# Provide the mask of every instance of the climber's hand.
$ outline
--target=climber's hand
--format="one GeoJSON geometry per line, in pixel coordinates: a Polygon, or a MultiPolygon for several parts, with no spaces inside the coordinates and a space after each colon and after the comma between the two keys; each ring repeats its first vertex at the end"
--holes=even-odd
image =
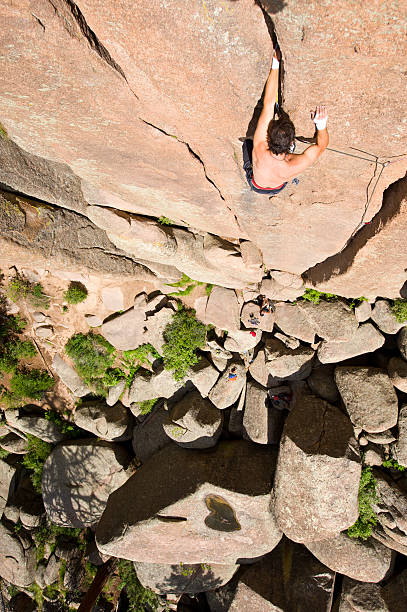
{"type": "Polygon", "coordinates": [[[326,128],[328,116],[328,112],[326,106],[322,105],[321,106],[317,106],[315,110],[311,112],[311,118],[315,124],[318,130],[321,130],[326,128]]]}

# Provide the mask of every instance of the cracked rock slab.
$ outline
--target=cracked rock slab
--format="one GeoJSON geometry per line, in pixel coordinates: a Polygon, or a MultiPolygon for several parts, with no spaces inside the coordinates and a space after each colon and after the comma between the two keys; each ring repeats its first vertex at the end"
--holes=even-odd
{"type": "Polygon", "coordinates": [[[82,380],[74,368],[72,367],[63,360],[59,354],[55,354],[51,367],[56,373],[62,381],[75,396],[80,397],[84,396],[90,393],[90,389],[82,380]]]}
{"type": "Polygon", "coordinates": [[[281,441],[274,488],[275,499],[274,506],[277,522],[284,533],[293,541],[306,543],[331,537],[354,524],[358,516],[358,494],[361,469],[360,459],[351,421],[339,409],[316,397],[304,395],[301,402],[297,402],[287,418],[281,441]]]}
{"type": "Polygon", "coordinates": [[[323,341],[318,349],[318,358],[321,363],[336,363],[362,354],[374,352],[384,344],[385,338],[374,326],[369,323],[365,323],[358,328],[350,340],[346,342],[335,342],[323,341]]]}
{"type": "Polygon", "coordinates": [[[353,312],[343,303],[339,301],[329,302],[322,300],[317,304],[312,303],[305,301],[299,301],[298,306],[318,335],[325,340],[332,342],[347,342],[353,337],[358,327],[358,324],[353,312]]]}
{"type": "Polygon", "coordinates": [[[217,408],[222,410],[227,408],[237,401],[246,384],[246,370],[244,364],[240,362],[232,362],[226,369],[225,371],[211,390],[209,394],[209,399],[217,408]]]}
{"type": "Polygon", "coordinates": [[[2,578],[15,585],[21,587],[27,587],[34,581],[36,564],[36,550],[29,539],[22,535],[21,537],[8,529],[0,522],[0,574],[2,578]]]}
{"type": "Polygon", "coordinates": [[[205,320],[210,323],[221,329],[229,331],[238,331],[240,328],[240,308],[235,291],[231,289],[227,289],[223,287],[215,286],[210,293],[206,307],[205,316],[205,320]]]}
{"type": "Polygon", "coordinates": [[[350,418],[355,427],[359,427],[370,433],[380,433],[396,425],[398,416],[398,402],[397,395],[386,371],[380,368],[355,366],[338,366],[335,370],[335,381],[350,418]]]}
{"type": "Polygon", "coordinates": [[[275,324],[286,334],[311,344],[315,341],[316,328],[308,319],[298,305],[299,304],[290,304],[283,302],[279,302],[275,304],[275,324]]]}
{"type": "Polygon", "coordinates": [[[309,347],[301,346],[295,349],[290,349],[282,342],[275,338],[268,338],[265,343],[264,349],[259,351],[249,369],[250,373],[256,381],[265,387],[270,386],[272,382],[278,382],[282,380],[300,380],[306,378],[310,375],[314,356],[314,351],[309,347]]]}
{"type": "Polygon", "coordinates": [[[143,309],[135,307],[103,324],[101,328],[102,335],[117,349],[122,350],[132,350],[144,343],[145,319],[145,313],[143,309]]]}

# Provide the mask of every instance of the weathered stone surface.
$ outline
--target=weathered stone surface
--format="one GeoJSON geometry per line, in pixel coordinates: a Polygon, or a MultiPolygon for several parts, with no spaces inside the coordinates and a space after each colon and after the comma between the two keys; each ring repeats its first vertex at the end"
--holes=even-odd
{"type": "Polygon", "coordinates": [[[300,345],[300,341],[297,339],[278,332],[274,334],[275,338],[283,342],[287,348],[294,350],[298,348],[300,345]]]}
{"type": "Polygon", "coordinates": [[[8,410],[6,413],[6,420],[12,427],[26,434],[30,434],[43,440],[50,443],[56,443],[60,442],[66,438],[66,435],[61,432],[61,428],[55,423],[41,416],[41,412],[39,412],[37,407],[27,406],[19,410],[8,410]],[[36,408],[36,415],[34,411],[36,408]]]}
{"type": "Polygon", "coordinates": [[[381,331],[387,334],[396,334],[400,329],[406,325],[406,323],[399,323],[396,318],[391,309],[390,303],[386,300],[377,300],[375,304],[370,318],[374,321],[381,331]]]}
{"type": "Polygon", "coordinates": [[[10,490],[10,486],[12,482],[15,472],[15,468],[8,465],[5,461],[0,460],[0,519],[6,505],[10,490]]]}
{"type": "Polygon", "coordinates": [[[394,386],[402,392],[407,393],[407,363],[404,359],[397,357],[393,357],[389,360],[388,367],[388,373],[391,381],[394,386]]]}
{"type": "Polygon", "coordinates": [[[241,311],[240,316],[241,322],[246,329],[255,329],[260,326],[261,319],[260,318],[260,308],[259,304],[253,301],[251,301],[244,304],[241,311]]]}
{"type": "Polygon", "coordinates": [[[302,346],[293,350],[288,348],[280,341],[274,338],[267,338],[264,349],[259,351],[255,359],[249,369],[251,374],[255,380],[265,387],[270,386],[270,382],[274,379],[277,381],[283,379],[293,380],[306,378],[311,373],[312,361],[314,356],[314,352],[311,348],[302,346]]]}
{"type": "Polygon", "coordinates": [[[224,348],[229,351],[234,352],[243,353],[252,349],[260,343],[262,336],[262,331],[259,329],[255,329],[250,331],[246,330],[230,331],[224,343],[224,348]]]}
{"type": "Polygon", "coordinates": [[[289,304],[282,302],[275,303],[275,323],[284,333],[309,343],[313,343],[315,339],[316,328],[310,322],[298,305],[299,304],[289,304]]]}
{"type": "Polygon", "coordinates": [[[172,308],[163,308],[147,318],[147,320],[145,324],[146,330],[144,334],[142,343],[150,343],[157,350],[159,354],[162,354],[162,349],[165,342],[164,333],[167,325],[171,323],[174,312],[172,308]]]}
{"type": "Polygon", "coordinates": [[[334,378],[334,365],[318,365],[314,367],[307,381],[310,388],[314,394],[331,403],[333,403],[337,401],[339,397],[339,393],[334,378]]]}
{"type": "Polygon", "coordinates": [[[301,402],[297,402],[287,418],[281,442],[275,481],[275,501],[274,505],[277,522],[285,534],[294,541],[306,543],[334,536],[354,523],[358,516],[358,493],[361,470],[360,458],[351,422],[339,409],[314,396],[304,396],[301,402]]]}
{"type": "Polygon", "coordinates": [[[0,523],[0,576],[12,584],[22,587],[28,586],[34,581],[36,562],[35,547],[25,536],[16,534],[8,530],[4,525],[0,523]]]}
{"type": "Polygon", "coordinates": [[[371,316],[372,310],[371,304],[370,303],[366,301],[362,301],[360,304],[355,307],[355,314],[356,320],[360,323],[367,321],[371,316]]]}
{"type": "Polygon", "coordinates": [[[323,341],[318,349],[318,358],[321,363],[333,363],[341,361],[366,353],[374,352],[384,344],[384,337],[369,323],[365,323],[358,328],[352,338],[347,342],[333,342],[323,341]]]}
{"type": "Polygon", "coordinates": [[[395,451],[397,458],[398,463],[403,466],[407,467],[407,404],[403,404],[401,408],[399,413],[398,420],[398,437],[397,442],[395,446],[395,451]]]}
{"type": "Polygon", "coordinates": [[[388,612],[403,612],[405,607],[405,603],[407,600],[407,573],[405,569],[399,574],[391,578],[382,588],[382,596],[388,607],[388,612]]]}
{"type": "Polygon", "coordinates": [[[132,446],[137,458],[143,462],[170,443],[172,443],[164,429],[163,426],[169,416],[165,405],[159,403],[143,421],[135,426],[133,430],[132,446]]]}
{"type": "MultiPolygon", "coordinates": [[[[387,538],[386,539],[385,545],[395,550],[399,550],[399,544],[407,551],[407,493],[397,485],[390,476],[378,470],[374,470],[373,474],[376,480],[376,489],[378,497],[378,501],[375,505],[375,510],[378,522],[387,538]]],[[[375,526],[372,533],[376,537],[375,526]]],[[[380,537],[380,530],[378,534],[380,537]]]]}
{"type": "Polygon", "coordinates": [[[207,397],[210,391],[218,379],[219,375],[218,371],[208,360],[203,357],[201,357],[198,362],[189,368],[186,379],[190,380],[200,393],[202,397],[207,397]]]}
{"type": "Polygon", "coordinates": [[[103,321],[101,318],[96,315],[89,314],[84,316],[87,324],[91,327],[98,327],[102,325],[103,321]]]}
{"type": "Polygon", "coordinates": [[[131,458],[127,452],[118,445],[102,441],[92,440],[81,440],[61,443],[51,452],[44,465],[42,480],[42,490],[45,509],[50,520],[58,525],[73,527],[85,527],[95,525],[102,514],[109,494],[124,483],[130,475],[128,468],[131,458]]]}
{"type": "Polygon", "coordinates": [[[370,433],[382,432],[396,425],[398,414],[398,401],[397,396],[386,371],[379,368],[355,366],[338,366],[335,370],[335,380],[339,391],[348,413],[353,424],[370,433]]]}
{"type": "Polygon", "coordinates": [[[175,441],[179,445],[186,448],[204,449],[215,446],[221,433],[223,420],[223,413],[212,404],[209,400],[202,398],[199,392],[194,391],[184,396],[172,409],[163,423],[163,427],[168,437],[175,441]]]}
{"type": "Polygon", "coordinates": [[[304,293],[305,290],[302,279],[294,274],[287,273],[274,270],[271,273],[272,278],[267,278],[263,279],[260,288],[260,294],[264,295],[270,299],[274,300],[289,301],[293,301],[304,293]]]}
{"type": "Polygon", "coordinates": [[[120,287],[113,287],[107,286],[102,289],[101,294],[103,304],[107,310],[110,310],[114,312],[124,310],[124,298],[123,293],[120,287]]]}
{"type": "Polygon", "coordinates": [[[218,612],[239,612],[243,610],[265,612],[283,612],[309,609],[315,612],[328,612],[331,607],[335,577],[334,572],[321,563],[302,546],[294,543],[283,537],[278,546],[261,560],[247,567],[243,567],[238,576],[237,588],[233,589],[233,584],[237,580],[213,593],[208,593],[207,598],[211,611],[218,612]],[[227,592],[232,588],[232,593],[227,592]]]}
{"type": "Polygon", "coordinates": [[[181,562],[173,565],[166,564],[134,562],[134,566],[136,571],[137,576],[143,586],[151,589],[159,594],[176,593],[174,594],[187,593],[195,593],[209,591],[220,587],[229,581],[236,572],[239,566],[234,564],[229,565],[209,564],[202,563],[196,564],[185,564],[181,562]]]}
{"type": "Polygon", "coordinates": [[[316,333],[322,338],[328,341],[335,342],[347,342],[352,338],[358,328],[358,324],[352,311],[343,303],[339,301],[330,302],[322,300],[317,304],[306,301],[298,301],[298,307],[308,320],[311,326],[316,329],[316,333]]]}
{"type": "Polygon", "coordinates": [[[281,539],[281,533],[276,525],[269,503],[275,460],[275,454],[260,447],[256,447],[244,441],[222,442],[213,450],[194,452],[172,445],[158,452],[131,477],[126,484],[110,496],[105,512],[97,527],[96,538],[98,547],[101,552],[137,561],[171,564],[183,562],[188,564],[205,563],[235,564],[241,558],[255,557],[273,549],[281,539]]]}
{"type": "Polygon", "coordinates": [[[126,312],[103,324],[101,330],[103,336],[116,348],[122,350],[130,350],[136,348],[143,343],[145,320],[145,314],[142,309],[132,308],[126,312]]]}
{"type": "Polygon", "coordinates": [[[69,365],[56,353],[52,362],[52,368],[60,378],[62,381],[75,396],[80,397],[84,396],[90,393],[90,389],[82,380],[74,369],[69,365]]]}
{"type": "Polygon", "coordinates": [[[243,417],[243,430],[249,440],[261,444],[270,444],[273,436],[272,427],[271,411],[268,405],[268,397],[267,390],[256,382],[251,381],[247,384],[245,405],[243,417]]]}
{"type": "Polygon", "coordinates": [[[372,442],[376,444],[390,444],[396,440],[395,436],[394,435],[391,431],[392,430],[385,430],[385,431],[377,433],[366,433],[365,436],[367,440],[372,442]]]}
{"type": "Polygon", "coordinates": [[[361,540],[357,538],[349,538],[344,532],[334,537],[320,541],[310,542],[306,543],[307,548],[323,563],[335,571],[359,581],[376,583],[382,580],[385,576],[390,568],[392,560],[392,552],[387,548],[372,538],[366,541],[361,540]]]}
{"type": "Polygon", "coordinates": [[[222,410],[232,405],[239,397],[246,384],[246,370],[242,362],[233,361],[228,367],[211,390],[209,394],[209,399],[217,408],[222,410]]]}
{"type": "Polygon", "coordinates": [[[407,326],[402,328],[399,332],[397,336],[397,344],[401,354],[404,359],[407,360],[407,326]]]}
{"type": "Polygon", "coordinates": [[[15,454],[26,454],[28,451],[28,444],[26,438],[20,436],[13,432],[8,432],[0,441],[0,447],[10,453],[15,454]]]}
{"type": "Polygon", "coordinates": [[[130,426],[131,428],[132,418],[128,410],[119,402],[112,406],[108,406],[104,401],[89,401],[79,405],[76,409],[74,415],[74,422],[81,428],[94,434],[98,437],[105,440],[125,439],[129,439],[131,436],[130,426]]]}
{"type": "Polygon", "coordinates": [[[377,446],[373,448],[368,447],[365,452],[364,461],[366,465],[373,466],[381,466],[384,459],[384,452],[379,448],[381,447],[377,446]]]}
{"type": "Polygon", "coordinates": [[[240,309],[236,294],[234,290],[216,286],[211,291],[207,304],[205,314],[206,321],[221,329],[229,331],[236,331],[240,329],[240,309]]]}
{"type": "Polygon", "coordinates": [[[48,560],[44,574],[44,581],[46,585],[52,584],[58,580],[59,576],[60,566],[60,561],[56,558],[55,554],[51,554],[48,560]]]}
{"type": "Polygon", "coordinates": [[[344,576],[342,584],[342,588],[338,612],[391,612],[381,595],[381,590],[380,586],[374,583],[360,582],[344,576]]]}
{"type": "Polygon", "coordinates": [[[54,330],[52,326],[47,325],[45,326],[40,326],[35,329],[35,333],[37,337],[43,339],[47,339],[51,338],[54,334],[54,330]]]}
{"type": "Polygon", "coordinates": [[[177,381],[176,382],[170,370],[162,369],[159,373],[149,376],[151,375],[136,374],[132,383],[129,394],[129,401],[130,403],[143,401],[161,397],[169,398],[179,389],[183,386],[183,382],[177,381]]]}
{"type": "Polygon", "coordinates": [[[109,387],[108,395],[106,399],[106,402],[108,406],[112,406],[117,403],[126,387],[126,381],[123,377],[117,384],[112,387],[109,387]]]}
{"type": "Polygon", "coordinates": [[[20,473],[16,489],[10,497],[5,512],[13,522],[21,521],[23,525],[29,529],[39,526],[42,517],[44,513],[44,507],[41,495],[35,491],[29,474],[20,473]]]}

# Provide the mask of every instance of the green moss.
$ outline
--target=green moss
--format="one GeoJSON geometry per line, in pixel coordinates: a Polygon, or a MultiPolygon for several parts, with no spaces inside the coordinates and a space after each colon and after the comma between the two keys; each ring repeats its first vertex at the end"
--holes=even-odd
{"type": "Polygon", "coordinates": [[[10,381],[10,392],[17,398],[41,399],[45,392],[51,389],[54,384],[54,380],[45,370],[21,368],[14,373],[10,381]]]}
{"type": "Polygon", "coordinates": [[[10,338],[0,345],[0,371],[9,373],[14,372],[17,368],[19,360],[32,358],[37,354],[37,350],[31,341],[27,340],[23,341],[18,338],[10,338]]]}
{"type": "Polygon", "coordinates": [[[2,123],[0,121],[0,138],[8,139],[8,134],[6,129],[2,123]]]}
{"type": "Polygon", "coordinates": [[[334,294],[321,292],[311,288],[307,288],[304,294],[298,299],[301,299],[317,304],[319,303],[321,299],[328,301],[333,301],[339,298],[334,294]]]}
{"type": "Polygon", "coordinates": [[[72,281],[69,286],[69,287],[64,293],[64,298],[68,303],[73,304],[77,304],[82,302],[88,297],[88,292],[85,286],[81,282],[72,281]]]}
{"type": "Polygon", "coordinates": [[[188,311],[181,308],[173,315],[171,322],[167,326],[164,333],[165,341],[163,348],[164,367],[172,371],[175,380],[182,380],[190,366],[198,362],[197,349],[205,347],[206,338],[206,326],[196,319],[194,311],[188,311]]]}
{"type": "Polygon", "coordinates": [[[396,299],[393,304],[392,309],[393,314],[394,314],[398,322],[403,323],[407,321],[407,300],[401,299],[396,299]]]}
{"type": "Polygon", "coordinates": [[[371,506],[378,501],[378,498],[376,490],[376,481],[373,475],[371,467],[363,467],[359,487],[358,501],[359,513],[359,517],[355,524],[348,529],[347,532],[348,536],[354,538],[359,538],[365,540],[372,535],[372,527],[377,524],[377,516],[371,506]]]}
{"type": "Polygon", "coordinates": [[[52,445],[27,433],[28,451],[24,456],[22,463],[29,470],[34,489],[41,494],[41,489],[42,475],[44,464],[52,449],[52,445]]]}

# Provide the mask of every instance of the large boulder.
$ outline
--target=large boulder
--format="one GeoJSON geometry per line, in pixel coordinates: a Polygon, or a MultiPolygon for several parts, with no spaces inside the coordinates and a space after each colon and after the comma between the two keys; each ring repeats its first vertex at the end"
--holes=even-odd
{"type": "Polygon", "coordinates": [[[344,575],[359,581],[376,583],[380,581],[385,577],[391,566],[393,556],[391,550],[372,538],[365,541],[355,538],[350,538],[344,532],[334,537],[319,541],[310,542],[306,543],[307,548],[323,563],[333,570],[344,575]]]}
{"type": "Polygon", "coordinates": [[[144,309],[135,306],[129,310],[104,323],[101,328],[101,333],[116,349],[123,350],[130,350],[136,348],[145,342],[144,337],[145,315],[144,309]]]}
{"type": "Polygon", "coordinates": [[[388,300],[381,299],[376,301],[370,318],[374,321],[381,331],[387,334],[396,334],[400,329],[406,325],[406,323],[400,323],[396,318],[392,311],[391,306],[388,300]]]}
{"type": "Polygon", "coordinates": [[[297,402],[287,418],[281,442],[274,488],[275,496],[274,506],[277,522],[284,533],[292,540],[305,543],[332,537],[353,524],[358,519],[358,494],[361,469],[360,459],[350,420],[339,409],[316,397],[304,395],[301,402],[297,402]]]}
{"type": "Polygon", "coordinates": [[[227,408],[237,401],[246,385],[246,371],[242,362],[232,361],[209,393],[209,400],[218,408],[222,410],[227,408]]]}
{"type": "Polygon", "coordinates": [[[345,304],[340,301],[329,302],[322,300],[317,304],[306,301],[298,301],[298,308],[304,314],[310,325],[320,337],[328,341],[335,342],[347,342],[352,338],[358,328],[358,324],[353,312],[345,304]]]}
{"type": "Polygon", "coordinates": [[[139,460],[143,462],[170,443],[172,443],[163,426],[168,419],[167,406],[160,402],[153,409],[144,419],[135,426],[133,430],[132,445],[135,454],[139,460]]]}
{"type": "Polygon", "coordinates": [[[331,403],[335,403],[339,398],[339,394],[334,377],[334,366],[329,364],[325,365],[318,365],[314,367],[309,378],[308,376],[307,382],[311,390],[314,394],[331,403]]]}
{"type": "Polygon", "coordinates": [[[351,579],[345,576],[343,580],[338,612],[392,612],[386,604],[381,594],[381,587],[375,583],[363,582],[351,579]]]}
{"type": "Polygon", "coordinates": [[[240,329],[240,308],[235,290],[228,289],[217,286],[212,289],[206,306],[205,317],[206,322],[211,323],[221,329],[229,331],[236,331],[240,329]]]}
{"type": "Polygon", "coordinates": [[[207,397],[210,391],[213,387],[218,379],[219,375],[218,371],[205,357],[201,357],[198,362],[190,367],[185,378],[191,381],[201,395],[203,397],[207,397]]]}
{"type": "Polygon", "coordinates": [[[194,391],[184,396],[181,400],[172,407],[171,411],[165,419],[163,423],[163,427],[166,434],[179,445],[185,448],[203,449],[215,446],[221,433],[223,421],[223,413],[212,404],[209,400],[202,398],[198,391],[194,391]]]}
{"type": "Polygon", "coordinates": [[[260,350],[249,369],[250,373],[256,381],[264,387],[271,386],[272,383],[277,383],[282,380],[300,380],[308,377],[311,371],[314,352],[312,348],[301,346],[295,349],[290,349],[282,342],[274,338],[268,338],[265,343],[264,349],[260,350]]]}
{"type": "Polygon", "coordinates": [[[59,354],[55,354],[51,366],[62,381],[75,396],[80,397],[84,396],[90,393],[90,389],[82,380],[74,368],[65,362],[59,354]]]}
{"type": "Polygon", "coordinates": [[[167,446],[152,457],[119,489],[112,494],[97,528],[96,537],[99,550],[103,553],[136,561],[171,564],[182,563],[234,564],[241,559],[254,558],[272,550],[279,542],[281,535],[270,506],[270,495],[276,458],[274,453],[244,441],[220,442],[216,449],[193,452],[174,445],[167,446]]]}
{"type": "Polygon", "coordinates": [[[147,318],[147,320],[144,324],[145,328],[142,343],[149,343],[157,350],[159,354],[162,354],[163,345],[164,345],[166,341],[164,336],[166,327],[171,323],[174,313],[174,309],[164,307],[147,318]]]}
{"type": "Polygon", "coordinates": [[[407,362],[403,359],[399,357],[392,357],[388,363],[388,373],[391,381],[394,386],[402,392],[407,393],[407,362]]]}
{"type": "Polygon", "coordinates": [[[258,383],[254,381],[250,381],[247,385],[246,391],[245,406],[243,416],[243,432],[246,438],[260,444],[269,444],[275,441],[276,433],[273,426],[276,424],[272,416],[275,410],[269,406],[268,394],[267,390],[258,383]]]}
{"type": "Polygon", "coordinates": [[[359,427],[370,433],[382,432],[396,425],[398,416],[398,402],[397,395],[386,371],[376,367],[348,366],[338,366],[335,370],[335,381],[347,411],[354,426],[359,427]]]}
{"type": "Polygon", "coordinates": [[[273,300],[292,301],[303,294],[305,289],[301,277],[291,273],[278,270],[272,270],[270,273],[272,278],[263,278],[260,288],[260,293],[268,298],[273,300]]]}
{"type": "Polygon", "coordinates": [[[51,452],[44,465],[42,480],[42,490],[44,505],[49,519],[55,524],[68,527],[90,527],[97,523],[104,510],[109,494],[115,489],[119,487],[127,480],[131,473],[129,466],[131,458],[125,449],[116,444],[95,440],[81,440],[61,443],[51,452]]]}
{"type": "Polygon", "coordinates": [[[275,303],[275,323],[284,333],[309,343],[314,343],[316,331],[316,326],[312,324],[298,304],[290,304],[283,302],[275,303]]]}
{"type": "Polygon", "coordinates": [[[0,519],[1,517],[9,496],[10,488],[15,472],[15,468],[9,465],[4,461],[0,460],[0,519]]]}
{"type": "Polygon", "coordinates": [[[112,406],[108,406],[106,402],[97,400],[82,403],[76,409],[74,415],[74,422],[81,428],[94,434],[103,440],[128,439],[131,437],[131,430],[132,417],[128,410],[119,402],[112,406]]]}
{"type": "Polygon", "coordinates": [[[369,323],[365,323],[359,327],[351,338],[346,342],[337,342],[323,341],[318,349],[318,358],[321,363],[333,363],[346,360],[356,356],[375,351],[383,345],[385,340],[383,336],[374,326],[369,323]]]}
{"type": "Polygon", "coordinates": [[[253,329],[252,331],[246,330],[230,331],[224,343],[224,348],[229,351],[234,352],[243,353],[248,351],[252,349],[259,344],[262,338],[262,331],[259,329],[253,329]]]}
{"type": "Polygon", "coordinates": [[[144,401],[162,397],[168,398],[170,397],[183,386],[183,382],[176,381],[170,371],[162,368],[158,373],[150,374],[136,374],[131,385],[129,393],[129,403],[144,401]]]}
{"type": "Polygon", "coordinates": [[[27,587],[34,581],[36,565],[36,550],[30,539],[22,532],[20,534],[9,530],[0,522],[0,576],[10,583],[19,587],[27,587]]]}
{"type": "Polygon", "coordinates": [[[160,594],[168,594],[195,593],[209,591],[220,587],[231,580],[233,576],[240,566],[234,564],[226,565],[202,563],[194,564],[185,564],[182,562],[175,564],[167,564],[134,562],[134,566],[138,578],[143,586],[151,589],[160,594]]]}
{"type": "Polygon", "coordinates": [[[18,410],[7,410],[6,415],[6,419],[7,423],[17,430],[25,434],[29,434],[41,439],[49,443],[57,443],[67,438],[66,434],[63,434],[59,425],[52,421],[45,418],[42,410],[38,410],[38,406],[27,406],[18,410]]]}

